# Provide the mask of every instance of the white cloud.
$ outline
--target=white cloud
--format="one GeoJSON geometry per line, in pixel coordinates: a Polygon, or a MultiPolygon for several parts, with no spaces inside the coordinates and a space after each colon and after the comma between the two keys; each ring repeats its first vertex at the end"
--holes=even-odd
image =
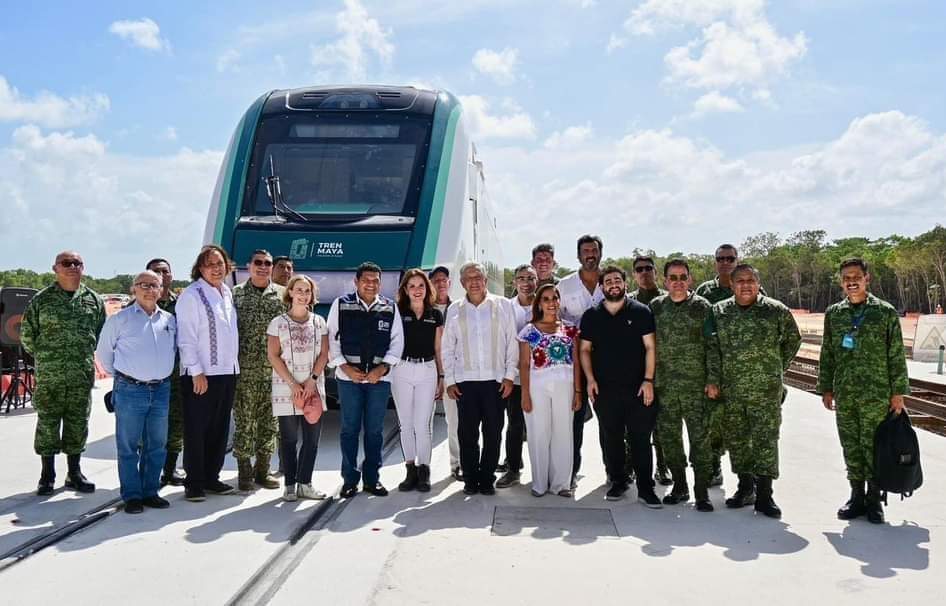
{"type": "Polygon", "coordinates": [[[231,48],[226,50],[218,56],[216,63],[216,69],[218,73],[230,72],[235,73],[240,71],[239,61],[241,57],[241,53],[236,49],[231,48]]]}
{"type": "Polygon", "coordinates": [[[168,141],[175,141],[179,138],[175,127],[169,126],[161,133],[159,138],[168,141]]]}
{"type": "Polygon", "coordinates": [[[518,61],[518,49],[507,47],[500,51],[496,51],[484,48],[477,50],[472,59],[472,63],[476,70],[483,74],[490,76],[496,83],[505,85],[512,84],[517,78],[516,69],[518,61]]]}
{"type": "Polygon", "coordinates": [[[222,160],[222,152],[183,149],[166,156],[128,156],[111,153],[107,145],[94,135],[78,136],[71,132],[45,132],[34,124],[16,128],[8,144],[0,147],[0,195],[12,201],[12,211],[0,225],[0,257],[12,265],[44,270],[57,250],[74,247],[84,254],[90,274],[98,276],[137,270],[147,258],[160,255],[171,259],[180,276],[184,275],[201,243],[203,228],[216,174],[222,160]]]}
{"type": "Polygon", "coordinates": [[[113,22],[109,27],[109,32],[129,42],[134,46],[147,50],[157,52],[164,51],[169,52],[171,48],[168,40],[160,36],[160,29],[157,23],[149,18],[143,18],[139,20],[121,20],[113,22]]]}
{"type": "Polygon", "coordinates": [[[41,91],[32,99],[24,97],[18,90],[10,85],[4,77],[0,74],[0,122],[31,122],[53,128],[71,127],[86,124],[93,121],[111,108],[109,98],[105,94],[95,93],[64,98],[47,91],[41,91]]]}
{"type": "Polygon", "coordinates": [[[474,137],[479,140],[492,139],[533,139],[536,135],[536,129],[531,116],[508,99],[502,103],[510,113],[503,115],[498,115],[490,112],[490,101],[480,95],[459,96],[467,122],[474,137]]]}
{"type": "Polygon", "coordinates": [[[693,117],[699,117],[711,113],[731,113],[744,111],[743,106],[734,98],[723,95],[718,91],[714,90],[700,97],[694,104],[694,108],[693,117]]]}
{"type": "Polygon", "coordinates": [[[323,76],[329,76],[333,73],[345,78],[352,82],[364,81],[367,76],[369,64],[372,56],[384,65],[389,64],[396,48],[390,40],[393,31],[382,27],[377,19],[371,17],[359,0],[345,0],[345,9],[336,14],[336,30],[342,36],[332,43],[311,47],[311,61],[315,67],[330,71],[323,76]]]}
{"type": "Polygon", "coordinates": [[[544,147],[548,149],[568,149],[576,145],[586,141],[593,135],[593,130],[589,122],[582,126],[572,126],[568,127],[562,131],[555,131],[544,141],[544,147]]]}
{"type": "Polygon", "coordinates": [[[624,47],[627,43],[627,39],[612,33],[609,38],[608,45],[607,43],[606,50],[607,54],[610,54],[619,49],[624,47]]]}

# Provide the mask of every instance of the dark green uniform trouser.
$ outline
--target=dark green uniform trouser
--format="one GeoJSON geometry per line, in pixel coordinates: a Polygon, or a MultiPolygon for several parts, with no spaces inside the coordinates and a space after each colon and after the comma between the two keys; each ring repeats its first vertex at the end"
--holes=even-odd
{"type": "Polygon", "coordinates": [[[708,483],[712,472],[711,454],[708,439],[708,428],[709,412],[712,408],[712,404],[707,404],[702,396],[686,400],[666,395],[661,395],[661,408],[657,418],[657,433],[664,451],[665,462],[671,471],[686,469],[687,459],[683,441],[683,423],[685,423],[689,442],[689,460],[693,467],[696,481],[702,480],[708,483]]]}
{"type": "Polygon", "coordinates": [[[88,434],[88,421],[91,409],[91,385],[88,377],[55,377],[58,381],[52,382],[42,376],[38,376],[32,399],[32,405],[37,414],[37,421],[34,442],[34,451],[41,456],[57,455],[61,452],[71,455],[80,454],[85,450],[88,434]]]}
{"type": "Polygon", "coordinates": [[[874,437],[878,426],[885,419],[889,409],[889,403],[876,401],[861,403],[839,400],[836,404],[836,422],[845,462],[848,480],[861,481],[873,480],[874,464],[874,437]]]}
{"type": "Polygon", "coordinates": [[[278,434],[278,423],[272,412],[272,383],[271,374],[264,377],[251,377],[243,373],[238,380],[233,410],[235,429],[233,444],[233,456],[238,459],[249,459],[255,456],[270,457],[275,449],[275,441],[278,434]]]}
{"type": "Polygon", "coordinates": [[[727,400],[723,406],[724,431],[724,439],[729,452],[733,472],[737,474],[750,474],[777,479],[779,475],[778,445],[781,422],[781,401],[777,398],[760,398],[751,400],[727,400]]]}

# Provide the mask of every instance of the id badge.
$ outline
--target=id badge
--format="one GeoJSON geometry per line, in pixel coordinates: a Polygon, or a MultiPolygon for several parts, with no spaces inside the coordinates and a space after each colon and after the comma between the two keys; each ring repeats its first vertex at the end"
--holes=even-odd
{"type": "Polygon", "coordinates": [[[846,350],[854,350],[856,343],[855,337],[851,334],[844,334],[841,344],[841,347],[846,350]]]}

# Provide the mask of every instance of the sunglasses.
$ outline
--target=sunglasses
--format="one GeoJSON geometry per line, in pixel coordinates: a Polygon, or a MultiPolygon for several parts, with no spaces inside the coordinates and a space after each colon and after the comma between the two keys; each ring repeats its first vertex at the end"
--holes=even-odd
{"type": "Polygon", "coordinates": [[[686,282],[689,278],[687,274],[669,274],[667,277],[668,280],[672,282],[686,282]]]}
{"type": "Polygon", "coordinates": [[[738,257],[734,256],[718,256],[714,258],[718,262],[726,262],[731,263],[736,261],[738,257]]]}
{"type": "Polygon", "coordinates": [[[655,269],[653,265],[648,265],[644,266],[635,267],[634,270],[637,273],[641,273],[654,271],[654,269],[655,269]]]}
{"type": "Polygon", "coordinates": [[[59,263],[61,267],[68,268],[82,268],[85,264],[79,260],[64,260],[59,263]]]}
{"type": "Polygon", "coordinates": [[[136,283],[134,286],[143,290],[159,290],[161,287],[161,285],[156,283],[136,283]]]}
{"type": "Polygon", "coordinates": [[[254,266],[264,266],[269,267],[273,265],[273,261],[268,259],[254,259],[252,262],[254,266]]]}

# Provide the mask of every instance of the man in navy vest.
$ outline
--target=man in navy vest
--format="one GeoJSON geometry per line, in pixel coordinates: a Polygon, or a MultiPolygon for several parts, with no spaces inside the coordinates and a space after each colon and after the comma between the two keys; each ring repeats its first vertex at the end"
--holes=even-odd
{"type": "Polygon", "coordinates": [[[329,366],[334,367],[340,404],[341,420],[340,443],[341,447],[343,487],[340,496],[344,498],[352,497],[357,493],[359,479],[363,480],[364,490],[376,496],[386,496],[388,492],[379,480],[383,435],[383,422],[390,393],[390,368],[399,362],[403,348],[403,329],[397,308],[393,301],[381,295],[381,268],[371,262],[364,262],[357,268],[354,283],[357,291],[338,298],[333,302],[328,315],[329,349],[329,366]],[[364,458],[360,472],[357,466],[359,437],[363,426],[364,430],[364,458]]]}

